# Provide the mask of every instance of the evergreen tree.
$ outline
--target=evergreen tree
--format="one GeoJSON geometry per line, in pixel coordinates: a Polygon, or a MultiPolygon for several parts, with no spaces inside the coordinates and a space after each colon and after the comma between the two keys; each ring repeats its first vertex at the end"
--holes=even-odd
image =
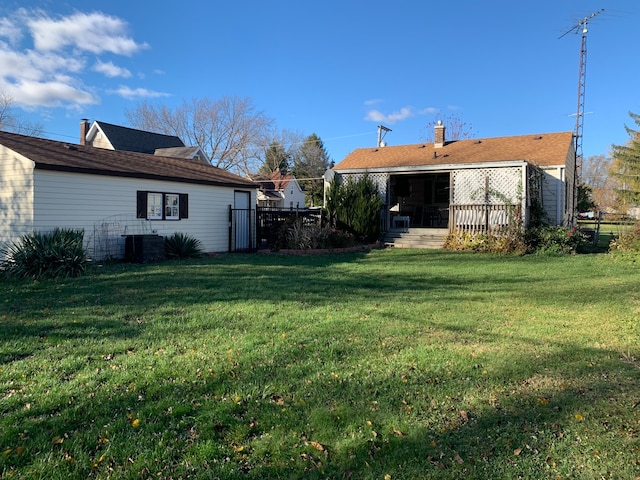
{"type": "Polygon", "coordinates": [[[294,158],[293,172],[300,184],[307,194],[307,200],[310,205],[318,205],[322,203],[323,197],[323,176],[326,170],[333,166],[327,151],[322,141],[314,132],[304,140],[297,154],[294,158]]]}
{"type": "Polygon", "coordinates": [[[327,192],[327,211],[330,221],[340,228],[345,227],[360,239],[369,242],[377,240],[381,232],[380,214],[383,204],[377,187],[367,173],[361,178],[355,181],[350,179],[344,184],[337,178],[331,183],[327,192]]]}
{"type": "MultiPolygon", "coordinates": [[[[634,130],[627,126],[624,127],[631,138],[626,145],[612,145],[613,163],[611,173],[619,182],[619,187],[616,191],[622,208],[627,208],[631,206],[640,205],[640,131],[634,130]]],[[[629,114],[636,124],[640,127],[640,115],[630,112],[629,114]]]]}
{"type": "Polygon", "coordinates": [[[259,173],[267,176],[272,173],[278,171],[283,174],[289,173],[290,161],[291,156],[285,149],[282,144],[281,144],[273,140],[265,151],[264,157],[264,161],[259,170],[259,173]]]}

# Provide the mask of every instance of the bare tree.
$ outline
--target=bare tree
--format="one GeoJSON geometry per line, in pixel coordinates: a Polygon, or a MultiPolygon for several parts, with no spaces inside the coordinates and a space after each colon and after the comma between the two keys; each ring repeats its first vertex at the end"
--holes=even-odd
{"type": "Polygon", "coordinates": [[[426,130],[426,136],[424,141],[431,142],[434,140],[434,126],[441,120],[446,129],[446,140],[451,141],[474,138],[476,135],[471,124],[464,121],[460,116],[454,115],[445,115],[430,122],[425,126],[426,130]]]}
{"type": "Polygon", "coordinates": [[[618,181],[610,174],[614,163],[612,158],[604,155],[589,156],[583,163],[581,175],[581,182],[591,188],[592,197],[594,202],[600,210],[608,211],[616,209],[617,198],[616,193],[618,186],[618,181]]]}
{"type": "Polygon", "coordinates": [[[186,100],[179,106],[174,108],[164,105],[154,105],[144,101],[133,109],[124,112],[132,127],[136,128],[179,137],[187,146],[199,146],[207,156],[212,165],[246,175],[256,171],[259,166],[266,147],[269,143],[269,136],[275,122],[262,112],[257,110],[250,99],[226,96],[216,100],[207,98],[186,100]]]}
{"type": "Polygon", "coordinates": [[[23,134],[23,135],[38,136],[42,135],[43,131],[43,128],[41,124],[26,121],[22,119],[15,113],[14,104],[12,97],[4,93],[0,92],[0,130],[23,134]]]}

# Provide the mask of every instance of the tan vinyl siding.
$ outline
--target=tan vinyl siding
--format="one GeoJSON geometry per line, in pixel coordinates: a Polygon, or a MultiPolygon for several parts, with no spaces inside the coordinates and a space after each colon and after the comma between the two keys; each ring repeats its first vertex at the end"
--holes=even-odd
{"type": "Polygon", "coordinates": [[[16,240],[33,229],[33,185],[32,176],[35,164],[20,155],[0,145],[0,226],[0,246],[16,240]]]}

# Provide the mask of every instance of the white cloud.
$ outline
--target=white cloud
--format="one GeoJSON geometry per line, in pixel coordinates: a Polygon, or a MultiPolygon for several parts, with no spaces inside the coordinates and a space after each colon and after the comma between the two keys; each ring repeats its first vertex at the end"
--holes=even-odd
{"type": "Polygon", "coordinates": [[[98,60],[92,68],[95,72],[101,73],[108,77],[112,78],[117,77],[129,78],[132,74],[128,69],[121,67],[116,66],[113,62],[103,62],[98,60]]]}
{"type": "Polygon", "coordinates": [[[99,99],[90,93],[80,88],[72,86],[65,81],[55,80],[42,82],[32,81],[25,81],[15,84],[2,84],[5,82],[0,82],[0,89],[8,94],[15,103],[28,107],[42,106],[49,107],[58,107],[66,104],[79,105],[86,105],[99,103],[99,99]]]}
{"type": "Polygon", "coordinates": [[[365,100],[364,105],[367,106],[371,106],[382,103],[384,101],[381,99],[368,99],[370,100],[365,100]]]}
{"type": "Polygon", "coordinates": [[[31,51],[21,52],[13,51],[7,48],[6,44],[0,43],[0,78],[5,79],[13,79],[18,82],[21,79],[28,79],[32,80],[45,78],[58,72],[62,72],[79,73],[84,67],[84,63],[81,59],[71,58],[55,54],[48,54],[44,55],[31,51]]]}
{"type": "MultiPolygon", "coordinates": [[[[98,12],[88,13],[77,12],[67,16],[52,16],[42,10],[29,10],[22,8],[5,17],[0,17],[0,92],[10,95],[16,104],[24,108],[51,107],[80,108],[84,105],[100,103],[99,97],[94,88],[87,84],[91,71],[99,73],[109,78],[128,78],[132,76],[131,72],[111,61],[100,58],[102,54],[129,56],[149,47],[144,43],[138,43],[127,33],[128,25],[121,19],[98,12]],[[97,56],[89,71],[87,54],[91,53],[97,56]]],[[[122,91],[123,96],[158,96],[164,95],[143,89],[122,91]]]]}
{"type": "Polygon", "coordinates": [[[93,13],[76,13],[70,16],[53,19],[42,13],[37,18],[28,21],[28,27],[33,37],[36,50],[43,51],[58,51],[70,46],[77,49],[97,54],[108,52],[113,54],[129,56],[144,48],[148,48],[147,44],[138,44],[126,34],[126,23],[121,19],[98,12],[93,13]]]}
{"type": "Polygon", "coordinates": [[[369,110],[364,119],[370,121],[392,124],[402,121],[415,116],[428,115],[432,115],[438,113],[439,109],[432,107],[428,107],[421,109],[416,109],[410,106],[407,106],[402,108],[398,111],[387,114],[375,109],[369,110]]]}
{"type": "Polygon", "coordinates": [[[138,98],[154,98],[170,96],[170,94],[166,93],[149,90],[145,88],[140,88],[132,89],[126,86],[120,86],[118,89],[109,91],[109,93],[115,94],[123,97],[130,100],[138,98]]]}
{"type": "Polygon", "coordinates": [[[7,18],[0,18],[0,37],[5,38],[12,44],[16,44],[20,41],[23,36],[20,26],[13,21],[7,18]]]}
{"type": "Polygon", "coordinates": [[[411,107],[402,107],[399,112],[394,112],[389,114],[385,114],[377,110],[371,110],[366,114],[365,120],[377,122],[381,122],[391,124],[404,120],[411,117],[415,115],[411,107]]]}

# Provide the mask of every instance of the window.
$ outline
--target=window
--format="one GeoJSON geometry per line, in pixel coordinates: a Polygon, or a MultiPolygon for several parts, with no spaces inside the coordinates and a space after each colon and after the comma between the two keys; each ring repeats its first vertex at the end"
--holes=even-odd
{"type": "Polygon", "coordinates": [[[162,219],[162,194],[158,193],[153,193],[149,192],[147,195],[147,219],[162,219]]]}
{"type": "Polygon", "coordinates": [[[188,218],[188,195],[184,194],[159,192],[137,191],[137,203],[136,214],[137,218],[142,218],[150,220],[179,220],[188,218]]]}
{"type": "Polygon", "coordinates": [[[165,219],[175,220],[179,219],[179,194],[165,194],[165,219]]]}

